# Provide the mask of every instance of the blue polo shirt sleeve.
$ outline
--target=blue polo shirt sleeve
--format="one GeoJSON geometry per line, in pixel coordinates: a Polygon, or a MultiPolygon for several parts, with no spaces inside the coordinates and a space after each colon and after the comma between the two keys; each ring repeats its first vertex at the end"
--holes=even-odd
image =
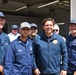
{"type": "Polygon", "coordinates": [[[35,37],[32,44],[33,44],[33,48],[34,58],[34,69],[37,69],[36,60],[36,48],[37,50],[36,46],[36,42],[35,44],[36,40],[36,37],[35,37]]]}
{"type": "Polygon", "coordinates": [[[67,70],[68,68],[68,53],[66,44],[63,39],[62,37],[61,42],[60,46],[61,44],[61,49],[62,61],[61,70],[67,70]]]}
{"type": "Polygon", "coordinates": [[[10,44],[7,49],[4,62],[4,75],[10,75],[11,73],[15,73],[11,71],[14,71],[12,70],[13,68],[14,57],[15,59],[14,54],[14,53],[13,49],[12,44],[10,44]]]}

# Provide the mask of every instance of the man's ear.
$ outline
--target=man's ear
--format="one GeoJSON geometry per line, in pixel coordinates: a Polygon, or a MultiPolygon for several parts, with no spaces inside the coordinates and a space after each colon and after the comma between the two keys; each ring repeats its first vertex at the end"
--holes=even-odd
{"type": "Polygon", "coordinates": [[[36,29],[36,33],[38,33],[38,29],[36,29]]]}
{"type": "Polygon", "coordinates": [[[3,24],[5,24],[5,18],[3,21],[3,24]]]}
{"type": "Polygon", "coordinates": [[[19,32],[20,34],[20,30],[19,28],[19,32]]]}

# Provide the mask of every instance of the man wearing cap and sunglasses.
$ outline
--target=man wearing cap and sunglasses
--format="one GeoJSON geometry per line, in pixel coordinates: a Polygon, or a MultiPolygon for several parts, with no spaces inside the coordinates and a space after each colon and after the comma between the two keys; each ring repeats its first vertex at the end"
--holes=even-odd
{"type": "MultiPolygon", "coordinates": [[[[59,26],[56,24],[54,26],[53,32],[56,32],[54,33],[59,34],[60,30],[59,26]]],[[[65,41],[67,40],[62,36],[62,37],[64,40],[65,41]]]]}
{"type": "Polygon", "coordinates": [[[20,26],[19,33],[20,31],[20,36],[15,40],[12,42],[11,43],[7,49],[6,56],[5,55],[4,69],[4,75],[32,75],[32,72],[34,64],[34,60],[32,48],[32,43],[30,39],[28,37],[30,33],[30,24],[27,22],[22,22],[20,26]]]}
{"type": "Polygon", "coordinates": [[[55,23],[53,31],[57,34],[59,34],[59,30],[60,30],[59,26],[56,24],[55,23]]]}
{"type": "Polygon", "coordinates": [[[11,33],[8,34],[9,38],[10,38],[10,42],[14,41],[19,35],[20,37],[20,34],[18,32],[18,26],[16,25],[12,25],[11,29],[11,33]]]}
{"type": "Polygon", "coordinates": [[[74,74],[74,71],[76,73],[75,70],[76,72],[76,20],[71,20],[69,27],[70,32],[71,33],[67,36],[66,41],[68,52],[68,74],[66,75],[73,75],[73,74],[76,75],[76,74],[74,74]]]}
{"type": "Polygon", "coordinates": [[[2,30],[4,26],[5,22],[5,18],[3,12],[0,12],[0,75],[2,75],[3,71],[3,66],[4,58],[6,50],[7,47],[10,42],[9,37],[8,38],[7,34],[5,34],[2,30]]]}
{"type": "Polygon", "coordinates": [[[29,37],[33,42],[34,37],[37,36],[38,29],[36,24],[35,23],[31,23],[30,25],[31,27],[31,31],[29,37]]]}

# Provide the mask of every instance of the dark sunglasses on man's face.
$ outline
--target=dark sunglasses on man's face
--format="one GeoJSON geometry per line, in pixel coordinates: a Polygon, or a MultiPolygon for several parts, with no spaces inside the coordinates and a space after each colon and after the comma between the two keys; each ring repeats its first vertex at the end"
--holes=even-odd
{"type": "Polygon", "coordinates": [[[59,30],[56,29],[52,30],[57,32],[59,30]]]}
{"type": "Polygon", "coordinates": [[[34,27],[31,27],[31,30],[36,30],[38,28],[34,27]]]}
{"type": "Polygon", "coordinates": [[[19,30],[16,28],[14,29],[12,30],[19,30]]]}

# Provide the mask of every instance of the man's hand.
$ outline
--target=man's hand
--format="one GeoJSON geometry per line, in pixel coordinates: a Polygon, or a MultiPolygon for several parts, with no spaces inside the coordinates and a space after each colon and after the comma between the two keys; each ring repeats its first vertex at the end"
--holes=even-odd
{"type": "Polygon", "coordinates": [[[61,71],[60,75],[67,75],[67,71],[61,70],[61,71]]]}
{"type": "Polygon", "coordinates": [[[35,75],[40,75],[40,73],[39,69],[35,69],[34,72],[35,75]]]}
{"type": "Polygon", "coordinates": [[[75,70],[74,75],[76,75],[76,71],[75,70]]]}
{"type": "Polygon", "coordinates": [[[0,72],[3,72],[3,67],[4,66],[0,65],[0,72]]]}

